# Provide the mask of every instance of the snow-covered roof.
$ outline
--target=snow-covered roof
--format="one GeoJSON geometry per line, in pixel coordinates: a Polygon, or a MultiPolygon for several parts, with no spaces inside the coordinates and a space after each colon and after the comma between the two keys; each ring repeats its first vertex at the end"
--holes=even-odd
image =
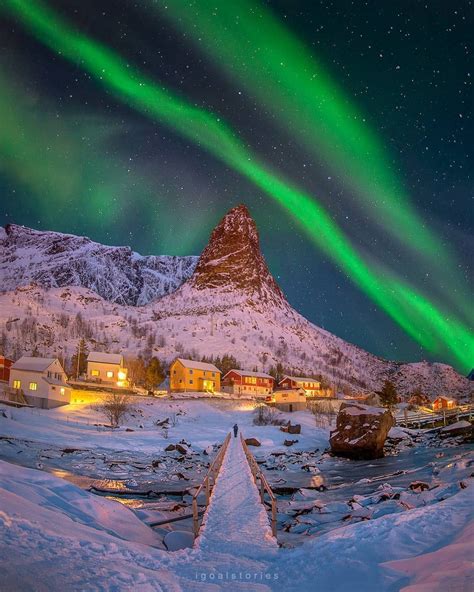
{"type": "Polygon", "coordinates": [[[452,398],[445,396],[439,396],[437,397],[436,397],[435,401],[438,400],[442,399],[448,401],[454,400],[452,398]]]}
{"type": "Polygon", "coordinates": [[[221,372],[215,365],[208,363],[201,362],[179,358],[176,359],[186,368],[208,371],[221,372]]]}
{"type": "Polygon", "coordinates": [[[264,378],[271,379],[275,378],[270,375],[265,373],[249,371],[237,369],[232,369],[227,372],[223,378],[224,379],[231,372],[233,372],[241,376],[246,376],[264,378]]]}
{"type": "Polygon", "coordinates": [[[285,375],[279,384],[281,384],[284,380],[288,379],[297,382],[309,382],[316,383],[320,384],[318,380],[314,378],[304,377],[298,377],[285,375]]]}
{"type": "Polygon", "coordinates": [[[45,358],[35,357],[23,356],[13,364],[11,368],[17,370],[23,370],[39,372],[43,372],[56,361],[56,358],[45,358]]]}
{"type": "Polygon", "coordinates": [[[87,362],[94,362],[112,364],[122,365],[123,361],[123,356],[120,354],[113,354],[101,352],[90,352],[87,358],[87,362]]]}

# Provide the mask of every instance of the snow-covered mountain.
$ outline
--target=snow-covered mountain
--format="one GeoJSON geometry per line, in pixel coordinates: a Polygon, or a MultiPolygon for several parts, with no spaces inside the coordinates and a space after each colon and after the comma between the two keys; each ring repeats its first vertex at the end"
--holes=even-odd
{"type": "MultiPolygon", "coordinates": [[[[15,357],[36,347],[43,353],[71,356],[79,337],[85,337],[95,349],[124,352],[127,356],[156,355],[168,361],[177,355],[193,357],[232,354],[246,367],[266,370],[279,362],[298,374],[320,374],[337,390],[348,389],[362,393],[378,389],[386,378],[393,379],[401,393],[409,393],[418,387],[431,396],[446,394],[464,396],[471,392],[472,382],[461,376],[451,366],[423,362],[408,364],[387,361],[371,354],[310,323],[290,306],[268,269],[260,250],[257,228],[246,207],[242,205],[231,210],[214,230],[208,245],[201,255],[192,275],[173,292],[142,306],[123,305],[124,298],[106,298],[92,291],[91,286],[46,287],[38,284],[25,285],[0,295],[0,330],[5,352],[15,357]]],[[[28,261],[41,261],[42,249],[28,251],[28,261]]],[[[16,259],[11,264],[22,270],[31,269],[16,259]]],[[[122,263],[115,268],[122,274],[122,263]]],[[[22,277],[27,281],[27,274],[23,270],[22,277]]],[[[80,244],[83,239],[73,237],[80,244]]],[[[15,274],[9,270],[8,278],[15,274]]],[[[14,251],[20,257],[20,249],[14,251]]]]}
{"type": "Polygon", "coordinates": [[[130,305],[143,305],[173,291],[192,274],[197,262],[198,257],[156,256],[142,256],[134,252],[128,247],[109,247],[92,241],[88,238],[54,232],[42,232],[9,223],[5,228],[0,228],[0,291],[10,291],[33,282],[45,287],[80,286],[90,289],[109,301],[130,305]]]}

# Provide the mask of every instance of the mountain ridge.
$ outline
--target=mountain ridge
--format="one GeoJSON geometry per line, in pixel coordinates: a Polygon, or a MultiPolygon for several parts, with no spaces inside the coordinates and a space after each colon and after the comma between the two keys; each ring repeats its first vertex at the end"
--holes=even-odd
{"type": "MultiPolygon", "coordinates": [[[[432,396],[449,393],[462,397],[471,392],[472,383],[458,374],[450,366],[439,363],[417,362],[410,364],[389,361],[374,355],[311,323],[290,306],[268,269],[260,248],[257,228],[246,207],[241,204],[228,212],[215,228],[207,245],[198,260],[193,259],[193,270],[178,286],[167,293],[140,306],[133,306],[117,299],[107,299],[91,290],[89,286],[53,286],[33,284],[26,285],[27,272],[21,276],[24,283],[0,296],[3,316],[0,320],[3,341],[7,340],[10,349],[20,342],[26,352],[39,344],[45,353],[72,355],[78,339],[84,336],[95,349],[122,352],[129,355],[156,355],[168,361],[177,356],[199,357],[231,353],[246,367],[255,367],[265,370],[279,362],[301,374],[320,374],[337,390],[368,392],[379,389],[385,379],[393,379],[401,393],[408,393],[419,387],[429,391],[432,396]]],[[[128,260],[120,250],[114,263],[119,266],[128,260]]],[[[52,255],[60,257],[62,251],[52,255]]]]}

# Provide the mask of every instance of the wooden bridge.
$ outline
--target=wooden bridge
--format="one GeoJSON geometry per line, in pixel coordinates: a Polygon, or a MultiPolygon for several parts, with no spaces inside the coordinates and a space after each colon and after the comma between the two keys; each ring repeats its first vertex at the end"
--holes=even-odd
{"type": "Polygon", "coordinates": [[[234,550],[239,547],[246,553],[274,552],[278,548],[276,524],[277,512],[276,499],[266,479],[248,448],[243,437],[235,438],[228,434],[202,482],[193,497],[193,520],[195,540],[195,546],[223,552],[227,549],[234,550]],[[200,522],[200,510],[203,506],[205,511],[200,522]],[[270,517],[267,512],[267,507],[270,511],[270,517]]]}
{"type": "Polygon", "coordinates": [[[474,405],[470,404],[460,406],[453,409],[446,409],[439,412],[423,412],[415,414],[407,414],[403,417],[396,417],[397,426],[414,428],[435,427],[437,423],[443,426],[465,419],[472,422],[474,418],[474,405]]]}

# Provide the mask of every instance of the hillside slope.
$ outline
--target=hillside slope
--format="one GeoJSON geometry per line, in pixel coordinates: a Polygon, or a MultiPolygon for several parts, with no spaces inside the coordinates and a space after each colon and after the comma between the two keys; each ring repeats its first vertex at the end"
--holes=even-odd
{"type": "Polygon", "coordinates": [[[107,300],[129,305],[143,305],[173,291],[184,281],[190,277],[197,263],[197,257],[157,256],[142,256],[134,252],[128,247],[114,247],[102,245],[87,238],[55,232],[42,232],[16,225],[10,224],[0,230],[0,290],[10,291],[33,282],[45,287],[80,286],[90,289],[107,300]]]}
{"type": "Polygon", "coordinates": [[[384,360],[365,351],[312,324],[291,307],[269,271],[260,250],[257,228],[246,207],[238,206],[230,211],[215,229],[190,278],[174,291],[144,306],[132,306],[105,299],[88,288],[75,286],[52,288],[31,284],[0,295],[0,329],[5,352],[14,357],[37,348],[42,353],[71,356],[80,337],[85,337],[93,349],[124,352],[129,355],[157,356],[168,361],[177,355],[195,357],[233,354],[244,367],[265,370],[279,362],[297,374],[321,374],[337,390],[349,388],[358,392],[372,391],[379,388],[386,378],[393,379],[401,393],[409,393],[418,387],[431,396],[447,393],[463,397],[472,391],[472,382],[459,375],[451,366],[423,362],[404,364],[384,360]]]}

